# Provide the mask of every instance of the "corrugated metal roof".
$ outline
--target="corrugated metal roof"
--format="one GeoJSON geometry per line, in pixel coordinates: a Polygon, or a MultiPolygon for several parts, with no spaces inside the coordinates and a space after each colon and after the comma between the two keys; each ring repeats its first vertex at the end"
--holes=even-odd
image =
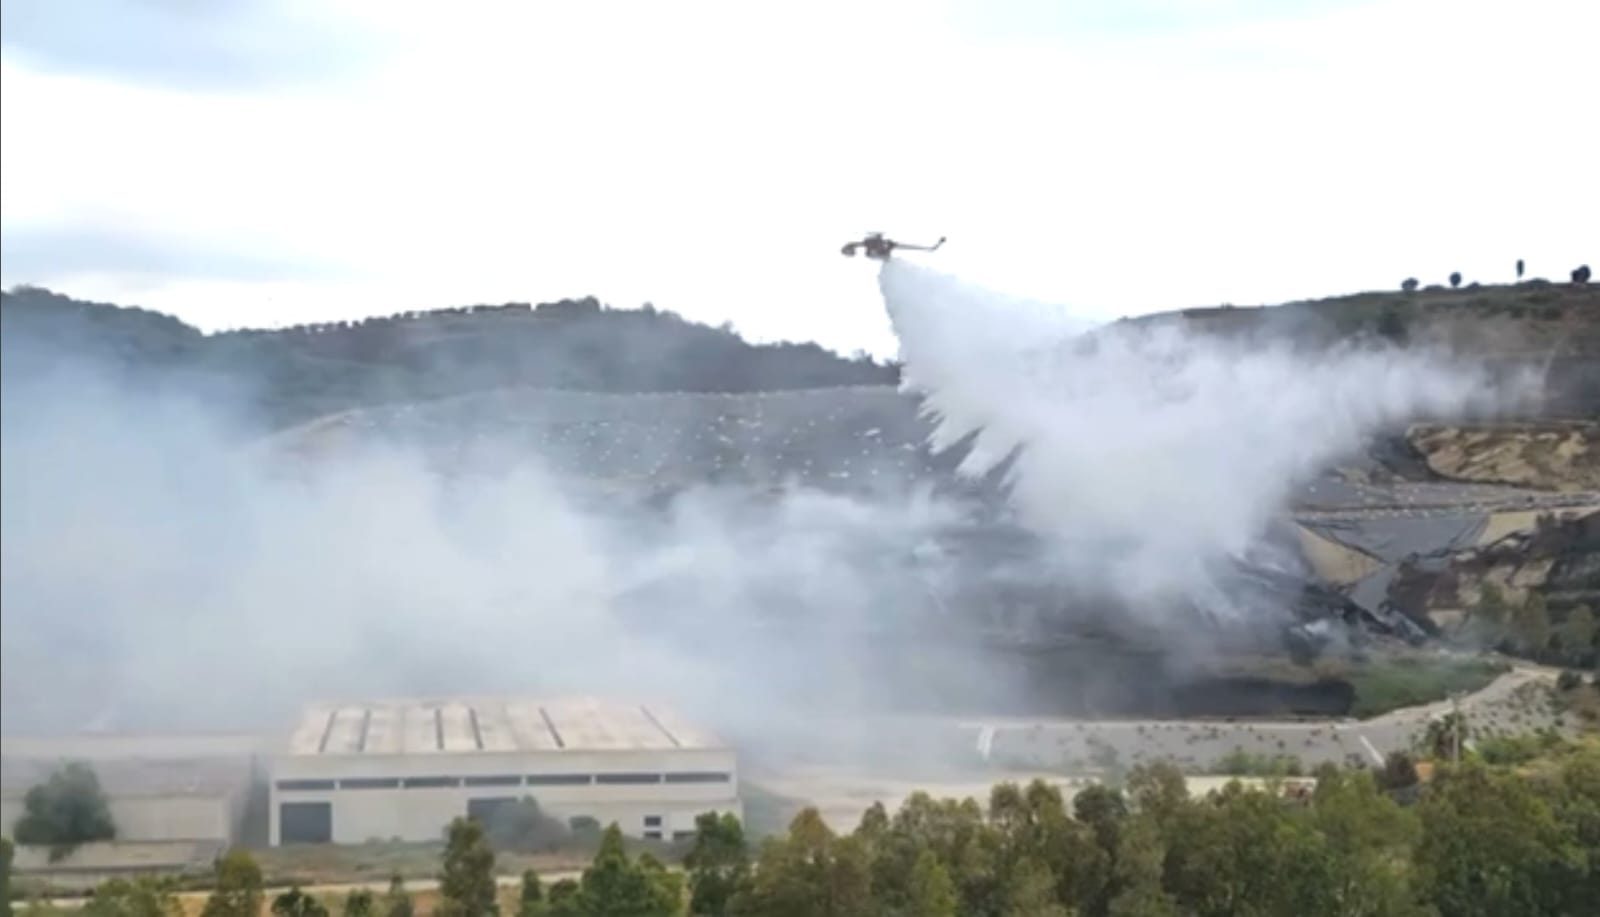
{"type": "Polygon", "coordinates": [[[660,750],[723,747],[711,732],[692,725],[675,710],[657,705],[634,704],[592,697],[545,698],[499,698],[398,699],[352,704],[319,703],[308,706],[289,744],[291,755],[331,755],[624,750],[660,750]]]}

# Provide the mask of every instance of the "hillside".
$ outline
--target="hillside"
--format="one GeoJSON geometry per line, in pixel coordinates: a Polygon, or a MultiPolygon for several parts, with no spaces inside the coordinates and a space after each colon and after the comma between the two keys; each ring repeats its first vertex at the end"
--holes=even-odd
{"type": "MultiPolygon", "coordinates": [[[[974,499],[980,510],[941,535],[930,559],[886,558],[868,538],[845,553],[878,578],[895,563],[938,564],[949,577],[937,588],[908,567],[908,590],[939,590],[917,614],[940,615],[940,627],[878,621],[883,670],[909,663],[898,657],[910,636],[981,640],[1019,673],[1016,652],[1039,666],[1042,697],[1080,696],[1127,702],[1130,682],[1156,683],[1142,648],[1165,639],[1131,632],[1113,598],[1080,594],[997,508],[988,481],[973,489],[954,474],[957,455],[932,454],[916,397],[896,390],[897,368],[804,345],[752,345],[732,333],[649,310],[608,310],[592,300],[440,311],[326,326],[207,335],[166,316],[25,290],[3,297],[3,344],[8,406],[18,381],[79,361],[111,366],[129,380],[202,392],[250,406],[263,448],[314,463],[373,442],[403,443],[452,476],[535,455],[569,487],[609,508],[665,507],[676,493],[708,484],[733,484],[729,492],[774,494],[790,488],[859,498],[864,506],[898,505],[927,485],[974,499]]],[[[1475,637],[1463,624],[1486,581],[1501,585],[1512,603],[1540,595],[1552,634],[1600,592],[1594,456],[1600,454],[1600,288],[1530,284],[1513,287],[1350,296],[1275,308],[1190,310],[1137,320],[1184,322],[1205,333],[1241,336],[1306,349],[1395,341],[1436,342],[1483,363],[1548,367],[1545,403],[1522,417],[1417,426],[1381,438],[1292,493],[1270,538],[1293,560],[1269,568],[1245,560],[1217,577],[1236,607],[1261,610],[1263,620],[1288,624],[1288,644],[1298,656],[1318,652],[1328,633],[1315,622],[1340,618],[1369,632],[1412,639],[1475,637]]],[[[700,633],[654,614],[674,596],[695,605],[695,582],[652,581],[619,598],[620,607],[692,644],[700,633]]],[[[1553,662],[1583,662],[1593,651],[1556,640],[1535,653],[1553,662]]],[[[794,597],[765,595],[760,608],[783,620],[794,597]]],[[[750,615],[764,642],[804,646],[802,633],[770,634],[750,615]]],[[[1257,648],[1261,634],[1250,624],[1239,645],[1257,648]]],[[[639,534],[658,522],[629,522],[639,534]]]]}
{"type": "MultiPolygon", "coordinates": [[[[611,309],[590,298],[549,303],[465,307],[292,328],[204,334],[177,319],[148,310],[75,300],[46,290],[23,287],[0,295],[0,337],[5,381],[18,379],[82,359],[129,377],[162,381],[246,404],[262,423],[281,428],[358,407],[405,403],[512,387],[627,394],[651,392],[740,393],[894,384],[898,368],[860,356],[845,358],[809,343],[751,344],[726,327],[714,328],[651,309],[611,309]]],[[[1361,294],[1266,308],[1188,309],[1133,321],[1183,320],[1208,333],[1292,340],[1309,349],[1366,338],[1441,344],[1489,362],[1534,362],[1549,369],[1550,385],[1546,413],[1566,417],[1600,417],[1600,286],[1533,282],[1515,286],[1361,294]]]]}
{"type": "Polygon", "coordinates": [[[1545,372],[1547,383],[1541,415],[1571,418],[1600,418],[1600,285],[1533,281],[1505,286],[1432,287],[1418,291],[1371,292],[1290,303],[1266,308],[1211,307],[1132,319],[1137,322],[1176,319],[1210,333],[1262,341],[1289,340],[1311,352],[1349,342],[1379,341],[1401,346],[1427,346],[1461,354],[1495,369],[1532,364],[1545,372]]]}
{"type": "Polygon", "coordinates": [[[608,309],[592,298],[531,305],[476,306],[274,330],[244,330],[207,335],[175,318],[141,309],[80,301],[44,290],[23,288],[0,295],[0,329],[7,382],[68,365],[92,363],[127,378],[180,385],[198,393],[242,401],[266,426],[279,427],[358,407],[409,402],[515,386],[611,393],[765,391],[890,384],[897,380],[896,368],[862,357],[846,359],[809,343],[750,344],[731,330],[687,321],[668,311],[608,309]]]}
{"type": "Polygon", "coordinates": [[[1531,280],[1520,284],[1455,288],[1431,287],[1417,291],[1368,292],[1292,302],[1266,308],[1209,307],[1184,309],[1173,313],[1216,332],[1234,334],[1258,332],[1291,333],[1309,345],[1324,346],[1340,340],[1367,335],[1408,343],[1436,343],[1483,356],[1600,356],[1600,286],[1531,280]]]}

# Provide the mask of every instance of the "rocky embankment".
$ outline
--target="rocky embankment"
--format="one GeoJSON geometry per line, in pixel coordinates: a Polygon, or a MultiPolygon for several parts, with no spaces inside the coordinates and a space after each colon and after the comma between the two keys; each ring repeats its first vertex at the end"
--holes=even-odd
{"type": "Polygon", "coordinates": [[[1417,425],[1408,432],[1408,442],[1423,458],[1428,468],[1439,477],[1459,482],[1506,485],[1558,491],[1600,491],[1600,421],[1545,422],[1478,425],[1417,425]]]}

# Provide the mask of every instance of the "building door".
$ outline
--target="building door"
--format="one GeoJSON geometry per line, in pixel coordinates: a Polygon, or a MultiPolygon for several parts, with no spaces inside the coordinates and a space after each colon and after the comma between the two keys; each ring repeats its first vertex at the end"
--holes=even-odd
{"type": "Polygon", "coordinates": [[[280,844],[311,843],[330,843],[332,839],[331,822],[331,802],[286,802],[279,805],[280,844]]]}

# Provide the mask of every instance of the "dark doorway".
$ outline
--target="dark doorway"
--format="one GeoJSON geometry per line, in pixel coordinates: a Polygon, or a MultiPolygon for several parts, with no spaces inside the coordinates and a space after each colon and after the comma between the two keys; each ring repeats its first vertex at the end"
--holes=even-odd
{"type": "Polygon", "coordinates": [[[309,843],[330,843],[332,838],[331,823],[331,804],[327,802],[288,802],[280,804],[280,844],[309,843]]]}

